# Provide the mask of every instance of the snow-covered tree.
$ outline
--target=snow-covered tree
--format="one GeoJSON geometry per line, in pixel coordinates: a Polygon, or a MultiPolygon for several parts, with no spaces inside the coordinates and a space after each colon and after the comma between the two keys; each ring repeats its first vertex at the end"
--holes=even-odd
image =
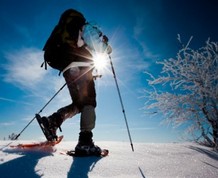
{"type": "Polygon", "coordinates": [[[156,113],[160,112],[164,114],[164,117],[167,122],[178,126],[182,124],[186,126],[188,131],[194,136],[194,140],[198,142],[203,142],[218,149],[218,43],[216,42],[206,41],[206,45],[196,50],[191,49],[189,46],[191,38],[187,45],[182,47],[182,49],[178,52],[176,57],[164,60],[157,63],[162,65],[162,71],[158,77],[154,77],[153,74],[147,73],[151,77],[148,80],[148,84],[152,86],[152,90],[145,90],[147,101],[145,104],[145,109],[152,110],[156,113]]]}

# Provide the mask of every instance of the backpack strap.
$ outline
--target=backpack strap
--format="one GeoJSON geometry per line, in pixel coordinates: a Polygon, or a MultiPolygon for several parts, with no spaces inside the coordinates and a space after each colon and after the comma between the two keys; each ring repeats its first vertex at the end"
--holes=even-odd
{"type": "MultiPolygon", "coordinates": [[[[44,59],[44,61],[41,65],[42,68],[45,64],[45,70],[47,70],[47,63],[44,59]]],[[[63,71],[59,71],[59,74],[58,75],[60,76],[62,72],[63,71]]],[[[59,129],[61,129],[60,127],[59,129]]]]}
{"type": "Polygon", "coordinates": [[[41,65],[42,68],[45,64],[45,70],[47,70],[47,63],[45,59],[44,61],[41,65]]]}
{"type": "Polygon", "coordinates": [[[75,67],[93,67],[94,65],[94,63],[92,62],[72,62],[62,71],[63,73],[69,69],[75,67]]]}

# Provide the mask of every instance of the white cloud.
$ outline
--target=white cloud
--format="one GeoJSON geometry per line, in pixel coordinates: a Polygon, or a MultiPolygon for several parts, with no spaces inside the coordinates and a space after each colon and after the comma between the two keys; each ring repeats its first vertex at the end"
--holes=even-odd
{"type": "Polygon", "coordinates": [[[15,122],[2,122],[1,124],[0,122],[0,126],[5,126],[3,127],[7,126],[10,126],[15,125],[15,122]]]}
{"type": "Polygon", "coordinates": [[[140,36],[143,32],[145,28],[144,23],[144,19],[141,17],[137,17],[136,20],[136,24],[133,29],[134,33],[134,37],[140,36]]]}
{"type": "Polygon", "coordinates": [[[21,87],[30,88],[32,88],[41,82],[44,77],[46,73],[40,66],[43,61],[43,55],[42,51],[34,48],[24,48],[18,51],[14,51],[6,54],[6,58],[8,59],[8,64],[4,66],[7,72],[5,76],[4,75],[4,80],[7,82],[12,83],[21,87]]]}
{"type": "MultiPolygon", "coordinates": [[[[58,75],[59,72],[51,69],[52,68],[48,67],[48,71],[41,67],[43,60],[43,53],[41,50],[34,48],[24,48],[19,50],[15,51],[8,52],[5,56],[7,60],[7,64],[3,66],[5,67],[6,73],[4,76],[4,81],[12,84],[26,91],[31,94],[30,97],[36,97],[41,99],[46,102],[50,100],[53,95],[62,87],[65,81],[63,77],[58,75]]],[[[66,92],[60,92],[56,98],[56,103],[58,99],[58,106],[64,104],[71,102],[69,92],[65,91],[66,92]]],[[[52,104],[57,105],[54,101],[52,104]]],[[[0,99],[5,100],[5,98],[0,98],[0,99]]]]}
{"type": "Polygon", "coordinates": [[[19,101],[7,98],[1,97],[0,96],[0,100],[7,102],[18,103],[26,105],[33,105],[31,103],[27,102],[19,101]]]}
{"type": "Polygon", "coordinates": [[[149,48],[146,43],[146,35],[145,31],[146,33],[145,23],[145,19],[141,17],[137,17],[136,19],[136,23],[134,27],[133,28],[133,36],[135,40],[136,40],[141,47],[143,51],[142,51],[144,56],[143,57],[147,59],[151,59],[155,60],[157,59],[159,55],[155,54],[150,50],[149,49],[149,48]]]}

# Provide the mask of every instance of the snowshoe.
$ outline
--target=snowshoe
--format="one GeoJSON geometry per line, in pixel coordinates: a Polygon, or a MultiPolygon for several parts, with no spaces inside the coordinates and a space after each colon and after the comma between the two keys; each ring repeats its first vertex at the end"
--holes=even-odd
{"type": "Polygon", "coordinates": [[[58,144],[62,141],[63,137],[64,136],[60,136],[56,139],[58,140],[50,141],[37,142],[27,143],[23,143],[16,145],[10,145],[11,148],[24,149],[32,149],[37,148],[37,150],[42,149],[49,148],[47,147],[52,147],[58,144]]]}
{"type": "Polygon", "coordinates": [[[82,145],[78,144],[75,149],[75,154],[79,156],[90,156],[94,155],[95,156],[99,156],[101,153],[101,148],[93,144],[91,145],[82,145]]]}
{"type": "Polygon", "coordinates": [[[87,157],[91,156],[104,157],[108,155],[109,154],[109,150],[105,149],[101,149],[101,148],[95,145],[93,147],[85,146],[79,147],[81,146],[76,146],[75,150],[67,151],[67,153],[66,154],[70,156],[79,157],[87,157]]]}

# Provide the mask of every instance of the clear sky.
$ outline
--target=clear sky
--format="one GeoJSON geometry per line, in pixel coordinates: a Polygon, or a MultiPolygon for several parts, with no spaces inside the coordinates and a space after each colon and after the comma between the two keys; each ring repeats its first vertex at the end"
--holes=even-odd
{"type": "MultiPolygon", "coordinates": [[[[111,1],[101,0],[31,0],[23,0],[19,1],[13,0],[1,0],[0,5],[0,114],[0,140],[12,133],[19,133],[34,116],[61,87],[64,83],[63,76],[58,76],[58,72],[50,69],[46,71],[39,67],[43,61],[43,54],[42,49],[51,31],[57,23],[62,12],[69,8],[74,8],[82,12],[88,21],[94,21],[99,25],[104,33],[109,37],[111,45],[113,49],[112,58],[117,76],[120,89],[123,100],[133,142],[165,142],[178,141],[178,135],[183,128],[173,129],[169,126],[164,125],[160,125],[161,117],[153,117],[148,115],[141,109],[146,101],[141,97],[143,94],[143,89],[147,88],[145,71],[158,75],[161,68],[154,62],[175,56],[180,48],[180,43],[176,40],[179,33],[184,44],[193,36],[191,47],[198,48],[204,45],[206,40],[210,37],[212,41],[218,41],[218,4],[217,0],[115,0],[111,1]]],[[[110,66],[108,66],[108,70],[102,71],[103,77],[96,81],[97,98],[98,106],[96,110],[97,118],[96,126],[94,133],[95,140],[105,140],[128,141],[128,137],[121,107],[110,66]]],[[[67,88],[65,88],[45,109],[41,115],[47,115],[51,114],[59,108],[71,103],[67,88]]],[[[77,141],[79,130],[79,115],[63,123],[62,129],[66,140],[77,141]]],[[[35,120],[22,134],[19,139],[38,139],[44,137],[35,120]]]]}

